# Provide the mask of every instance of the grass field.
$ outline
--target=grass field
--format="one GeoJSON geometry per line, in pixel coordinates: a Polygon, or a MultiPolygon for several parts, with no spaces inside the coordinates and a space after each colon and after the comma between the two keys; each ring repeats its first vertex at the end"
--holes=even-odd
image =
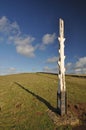
{"type": "MultiPolygon", "coordinates": [[[[57,128],[56,127],[48,116],[47,111],[49,109],[51,109],[56,108],[57,104],[57,85],[58,80],[57,75],[46,74],[38,73],[31,73],[29,74],[18,74],[6,76],[0,76],[0,130],[54,130],[57,128]]],[[[79,103],[86,103],[86,78],[85,78],[66,76],[66,83],[68,95],[68,101],[74,104],[79,103]]]]}

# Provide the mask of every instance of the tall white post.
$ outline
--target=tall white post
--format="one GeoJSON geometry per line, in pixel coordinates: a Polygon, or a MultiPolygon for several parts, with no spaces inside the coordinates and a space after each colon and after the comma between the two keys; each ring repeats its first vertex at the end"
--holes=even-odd
{"type": "Polygon", "coordinates": [[[64,53],[64,40],[65,42],[64,33],[64,21],[61,19],[59,19],[59,38],[58,36],[59,44],[59,58],[58,63],[59,69],[58,80],[59,78],[58,85],[58,90],[57,95],[58,101],[57,106],[58,104],[58,109],[61,115],[65,115],[66,113],[66,108],[67,110],[66,106],[67,108],[66,103],[67,105],[66,101],[67,103],[66,97],[66,93],[65,78],[65,71],[64,62],[65,58],[64,53]]]}

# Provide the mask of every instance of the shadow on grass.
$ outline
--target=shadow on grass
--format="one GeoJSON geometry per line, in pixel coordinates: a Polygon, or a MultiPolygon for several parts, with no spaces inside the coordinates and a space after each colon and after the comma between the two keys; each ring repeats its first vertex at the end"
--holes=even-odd
{"type": "Polygon", "coordinates": [[[54,112],[57,113],[57,109],[52,106],[48,101],[40,96],[29,90],[20,84],[16,82],[13,82],[16,84],[21,88],[27,92],[35,97],[37,98],[35,99],[37,99],[41,102],[45,104],[48,108],[49,109],[54,112]]]}

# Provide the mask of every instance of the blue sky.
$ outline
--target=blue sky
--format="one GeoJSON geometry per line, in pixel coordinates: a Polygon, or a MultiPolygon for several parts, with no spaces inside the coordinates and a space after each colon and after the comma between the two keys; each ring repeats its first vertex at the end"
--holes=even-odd
{"type": "Polygon", "coordinates": [[[58,72],[57,60],[58,58],[58,41],[57,37],[59,36],[59,18],[63,19],[65,23],[65,39],[66,37],[65,46],[65,53],[66,57],[65,61],[66,73],[73,73],[86,74],[86,7],[85,0],[0,0],[0,75],[29,72],[54,72],[58,72]]]}

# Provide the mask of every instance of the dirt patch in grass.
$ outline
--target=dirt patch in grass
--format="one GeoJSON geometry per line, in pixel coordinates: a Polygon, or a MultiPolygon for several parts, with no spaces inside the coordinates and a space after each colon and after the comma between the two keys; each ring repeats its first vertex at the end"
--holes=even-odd
{"type": "Polygon", "coordinates": [[[68,110],[70,111],[80,119],[82,123],[86,125],[86,103],[79,103],[75,104],[69,103],[68,106],[68,110]]]}
{"type": "Polygon", "coordinates": [[[79,103],[75,104],[69,103],[68,106],[68,110],[69,110],[75,115],[79,118],[81,124],[79,125],[81,126],[77,126],[72,129],[75,130],[86,130],[86,103],[79,103]]]}
{"type": "Polygon", "coordinates": [[[64,126],[63,128],[66,128],[64,127],[68,125],[71,125],[73,127],[72,130],[86,130],[86,103],[78,103],[76,104],[68,103],[67,115],[61,117],[60,115],[57,114],[59,113],[53,112],[52,111],[48,109],[48,115],[50,118],[54,123],[57,127],[58,130],[58,126],[64,126]]]}

